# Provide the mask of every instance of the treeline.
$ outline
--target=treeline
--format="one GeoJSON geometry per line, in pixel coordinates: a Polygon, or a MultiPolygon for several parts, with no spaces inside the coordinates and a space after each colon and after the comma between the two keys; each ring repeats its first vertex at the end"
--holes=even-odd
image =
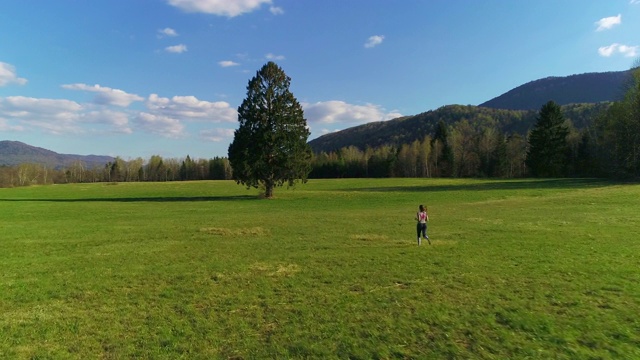
{"type": "MultiPolygon", "coordinates": [[[[623,100],[616,102],[604,112],[597,117],[592,131],[586,141],[584,151],[589,152],[590,156],[596,160],[595,166],[599,167],[604,173],[610,176],[640,179],[640,66],[637,66],[632,72],[633,78],[629,85],[623,100]]],[[[635,64],[640,65],[640,58],[635,64]]]]}
{"type": "Polygon", "coordinates": [[[464,120],[450,126],[441,121],[437,124],[435,134],[426,136],[421,140],[399,146],[384,145],[379,147],[362,150],[352,146],[346,147],[334,152],[321,152],[315,156],[310,178],[391,177],[502,177],[509,178],[526,176],[525,162],[527,151],[527,140],[518,134],[508,135],[501,132],[489,121],[472,121],[464,120]]]}
{"type": "Polygon", "coordinates": [[[200,180],[227,180],[232,178],[232,171],[227,158],[217,157],[210,159],[193,159],[189,156],[183,159],[163,158],[157,154],[146,161],[142,158],[138,158],[128,161],[118,157],[113,161],[106,164],[102,167],[88,167],[83,161],[75,161],[66,168],[54,169],[45,165],[30,163],[25,163],[15,166],[0,166],[0,187],[72,183],[111,182],[177,181],[200,180]]]}

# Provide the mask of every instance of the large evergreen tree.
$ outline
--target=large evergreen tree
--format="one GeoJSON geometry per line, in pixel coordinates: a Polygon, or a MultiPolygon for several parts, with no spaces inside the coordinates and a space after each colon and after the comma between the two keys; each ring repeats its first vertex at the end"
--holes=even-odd
{"type": "Polygon", "coordinates": [[[567,136],[569,131],[565,123],[565,119],[562,113],[560,106],[552,101],[550,101],[542,106],[536,123],[529,136],[529,150],[527,154],[526,164],[531,174],[535,176],[544,177],[556,177],[565,175],[568,162],[568,151],[567,136]]]}
{"type": "Polygon", "coordinates": [[[436,176],[445,177],[452,176],[453,174],[454,156],[450,141],[450,136],[448,127],[444,121],[440,120],[437,124],[434,136],[432,140],[431,145],[433,152],[436,176]]]}
{"type": "Polygon", "coordinates": [[[599,133],[598,140],[600,151],[599,157],[604,167],[614,176],[625,177],[640,177],[640,66],[634,69],[624,99],[613,104],[596,122],[596,127],[599,133]]]}
{"type": "Polygon", "coordinates": [[[261,184],[265,189],[265,197],[272,198],[274,186],[281,186],[285,183],[292,185],[299,179],[305,182],[310,171],[312,152],[307,142],[309,132],[302,108],[289,89],[291,80],[275,62],[267,62],[248,83],[247,96],[238,109],[239,128],[235,132],[233,142],[230,144],[228,154],[234,177],[237,183],[256,188],[261,184]]]}

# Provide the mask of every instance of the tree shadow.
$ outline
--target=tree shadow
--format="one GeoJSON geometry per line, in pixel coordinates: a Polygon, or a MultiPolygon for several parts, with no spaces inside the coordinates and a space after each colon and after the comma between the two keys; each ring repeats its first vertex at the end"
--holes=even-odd
{"type": "Polygon", "coordinates": [[[490,180],[484,181],[480,179],[478,183],[462,182],[459,184],[449,184],[443,185],[426,183],[426,185],[370,187],[353,188],[341,189],[345,191],[378,192],[419,192],[423,191],[428,192],[465,191],[514,190],[527,190],[562,189],[593,188],[606,187],[619,184],[620,183],[609,180],[579,178],[581,179],[538,179],[516,180],[490,180]]]}
{"type": "Polygon", "coordinates": [[[52,198],[22,198],[0,199],[0,202],[67,202],[71,203],[76,202],[146,202],[209,202],[232,201],[254,200],[258,200],[258,196],[244,195],[238,195],[236,196],[209,196],[187,197],[136,197],[126,198],[122,197],[110,198],[62,198],[58,199],[52,198]]]}

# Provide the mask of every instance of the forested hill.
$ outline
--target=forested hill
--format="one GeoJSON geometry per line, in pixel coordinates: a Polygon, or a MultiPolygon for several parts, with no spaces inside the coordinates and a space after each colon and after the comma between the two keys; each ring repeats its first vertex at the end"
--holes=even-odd
{"type": "Polygon", "coordinates": [[[103,166],[115,158],[108,156],[86,155],[60,154],[49,150],[33,146],[17,141],[6,141],[0,141],[0,166],[6,165],[11,166],[26,163],[31,163],[48,166],[54,168],[62,168],[71,164],[75,161],[82,161],[89,168],[103,166]]]}
{"type": "MultiPolygon", "coordinates": [[[[363,150],[369,147],[374,148],[387,144],[396,146],[413,142],[415,140],[421,140],[427,135],[434,135],[437,123],[441,120],[450,125],[465,119],[474,124],[494,127],[506,134],[518,133],[524,135],[535,123],[537,115],[537,110],[507,110],[473,106],[451,105],[413,116],[403,117],[387,121],[369,123],[319,137],[309,142],[315,153],[336,151],[344,147],[355,146],[363,150]]],[[[581,129],[588,125],[599,112],[609,106],[609,102],[596,104],[574,104],[562,106],[565,117],[570,120],[576,128],[581,129]]]]}
{"type": "Polygon", "coordinates": [[[529,82],[513,89],[497,97],[483,103],[478,106],[499,109],[526,110],[538,110],[551,99],[559,105],[579,103],[595,103],[607,101],[619,101],[627,90],[625,85],[631,78],[631,70],[625,71],[581,74],[562,77],[549,77],[529,82]]]}

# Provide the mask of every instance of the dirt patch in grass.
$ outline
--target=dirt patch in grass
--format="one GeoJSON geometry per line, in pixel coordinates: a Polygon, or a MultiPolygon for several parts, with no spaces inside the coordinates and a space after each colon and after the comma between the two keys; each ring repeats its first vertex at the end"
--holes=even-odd
{"type": "Polygon", "coordinates": [[[353,234],[348,237],[353,240],[366,241],[385,241],[389,239],[386,235],[372,234],[353,234]]]}
{"type": "Polygon", "coordinates": [[[269,235],[269,231],[261,227],[257,227],[236,229],[226,228],[212,227],[200,228],[201,232],[217,236],[234,236],[265,236],[269,235]]]}
{"type": "Polygon", "coordinates": [[[250,266],[251,273],[257,273],[266,275],[271,277],[290,276],[300,271],[300,267],[296,264],[273,264],[258,262],[250,266]]]}

